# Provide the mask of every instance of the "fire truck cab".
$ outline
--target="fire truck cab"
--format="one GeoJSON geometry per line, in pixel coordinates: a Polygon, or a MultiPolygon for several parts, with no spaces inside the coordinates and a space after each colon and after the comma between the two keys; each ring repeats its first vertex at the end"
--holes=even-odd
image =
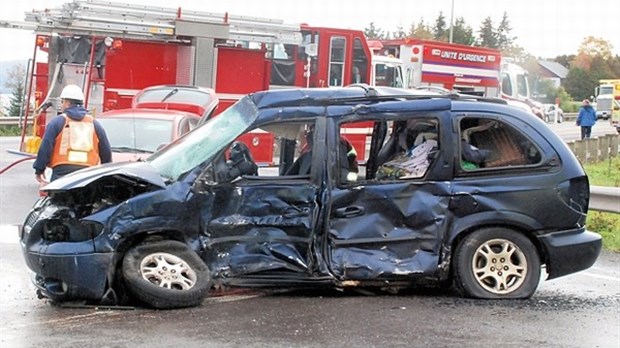
{"type": "Polygon", "coordinates": [[[508,101],[511,105],[516,106],[531,112],[538,117],[544,120],[546,119],[544,107],[542,104],[531,99],[528,77],[528,74],[526,70],[520,66],[509,61],[509,59],[505,59],[502,63],[501,68],[500,96],[508,101]]]}

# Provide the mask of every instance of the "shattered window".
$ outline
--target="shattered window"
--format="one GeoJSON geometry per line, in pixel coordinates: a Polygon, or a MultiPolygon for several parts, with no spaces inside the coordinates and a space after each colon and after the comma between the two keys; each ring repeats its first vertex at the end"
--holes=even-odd
{"type": "Polygon", "coordinates": [[[313,147],[315,135],[314,128],[314,123],[293,123],[288,126],[292,128],[293,132],[280,132],[276,134],[278,152],[277,163],[280,175],[310,175],[312,168],[313,147]]]}
{"type": "Polygon", "coordinates": [[[272,169],[266,168],[259,170],[259,175],[264,175],[269,176],[273,175],[286,176],[309,176],[312,168],[312,159],[314,139],[314,122],[288,122],[268,126],[264,129],[272,134],[274,139],[274,154],[273,159],[274,165],[272,169]]]}
{"type": "Polygon", "coordinates": [[[541,162],[541,152],[528,138],[515,128],[495,119],[490,119],[471,117],[465,117],[459,123],[461,137],[460,142],[461,168],[466,171],[470,171],[489,168],[532,165],[541,162]]]}
{"type": "Polygon", "coordinates": [[[337,166],[341,182],[353,182],[364,179],[366,175],[359,170],[364,168],[369,156],[369,152],[367,148],[371,142],[373,130],[373,122],[354,122],[343,124],[340,128],[340,133],[337,151],[337,166]]]}
{"type": "Polygon", "coordinates": [[[208,121],[193,131],[175,141],[175,146],[169,146],[151,156],[147,160],[163,177],[172,180],[176,180],[182,175],[195,168],[199,165],[212,158],[229,144],[251,125],[257,116],[257,111],[254,103],[248,97],[244,97],[237,103],[218,116],[208,121]]]}
{"type": "Polygon", "coordinates": [[[238,137],[234,142],[243,144],[238,146],[247,148],[249,155],[236,155],[235,145],[225,154],[227,166],[224,170],[228,172],[223,175],[224,180],[232,181],[241,176],[251,179],[255,177],[269,177],[273,178],[297,176],[309,178],[312,166],[314,135],[314,122],[279,122],[263,126],[258,129],[254,129],[238,137]]]}
{"type": "Polygon", "coordinates": [[[370,122],[357,122],[343,124],[340,129],[340,144],[338,150],[338,156],[341,182],[346,182],[376,180],[404,180],[421,178],[425,176],[439,150],[438,131],[438,121],[433,118],[421,118],[417,117],[412,119],[370,122]]]}

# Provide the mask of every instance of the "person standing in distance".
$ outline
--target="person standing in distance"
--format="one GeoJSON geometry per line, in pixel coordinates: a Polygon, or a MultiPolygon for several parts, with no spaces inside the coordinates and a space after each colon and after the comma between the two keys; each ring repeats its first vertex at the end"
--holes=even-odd
{"type": "Polygon", "coordinates": [[[590,104],[589,99],[584,99],[580,108],[576,122],[576,125],[581,127],[581,139],[590,138],[591,136],[592,127],[596,122],[596,111],[590,104]]]}
{"type": "Polygon", "coordinates": [[[52,168],[51,181],[77,170],[103,163],[111,162],[112,156],[110,145],[106,134],[102,126],[91,116],[87,114],[87,110],[83,107],[84,95],[80,87],[76,85],[67,85],[62,91],[60,97],[62,104],[62,113],[54,118],[47,124],[45,132],[33,166],[36,179],[41,185],[48,182],[44,174],[46,167],[52,168]]]}

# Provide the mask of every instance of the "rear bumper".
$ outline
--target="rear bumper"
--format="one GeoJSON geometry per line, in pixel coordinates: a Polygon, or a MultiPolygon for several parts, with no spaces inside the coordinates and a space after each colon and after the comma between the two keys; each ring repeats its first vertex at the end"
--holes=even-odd
{"type": "Polygon", "coordinates": [[[547,258],[546,270],[548,274],[548,280],[584,270],[592,266],[597,259],[600,253],[602,245],[602,237],[596,233],[588,231],[583,227],[581,228],[557,232],[544,235],[538,237],[546,252],[547,258]]]}

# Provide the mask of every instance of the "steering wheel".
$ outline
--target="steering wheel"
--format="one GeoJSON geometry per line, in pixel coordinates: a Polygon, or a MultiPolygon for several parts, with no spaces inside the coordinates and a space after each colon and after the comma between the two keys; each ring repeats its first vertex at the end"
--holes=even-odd
{"type": "Polygon", "coordinates": [[[232,167],[238,169],[241,175],[258,175],[258,167],[255,162],[252,156],[248,147],[245,143],[239,141],[235,141],[232,145],[230,151],[230,159],[232,167]]]}

